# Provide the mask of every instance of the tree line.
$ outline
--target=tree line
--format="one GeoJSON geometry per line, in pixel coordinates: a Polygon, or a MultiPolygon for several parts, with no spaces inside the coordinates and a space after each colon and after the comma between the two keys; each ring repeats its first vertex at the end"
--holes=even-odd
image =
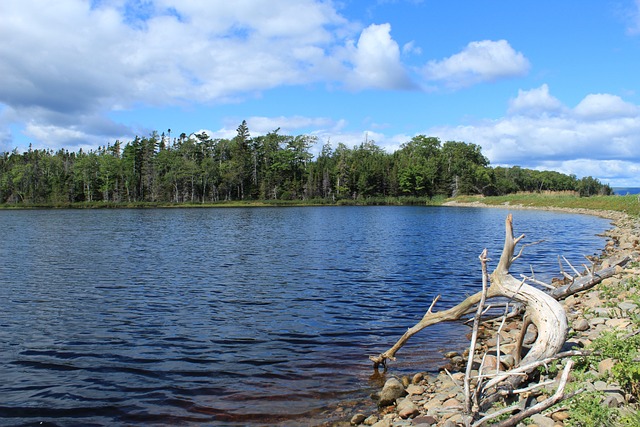
{"type": "Polygon", "coordinates": [[[339,143],[334,147],[327,141],[315,157],[310,150],[317,142],[317,137],[306,135],[281,135],[278,129],[261,136],[252,137],[245,121],[237,129],[237,135],[229,139],[213,139],[204,132],[188,136],[184,133],[172,139],[170,129],[160,135],[155,131],[147,137],[138,137],[124,144],[119,141],[88,152],[80,151],[31,149],[20,154],[17,150],[0,154],[0,204],[65,204],[81,202],[109,202],[206,203],[226,200],[311,199],[339,200],[410,196],[416,197],[451,196],[466,194],[501,195],[517,192],[574,191],[583,196],[614,193],[610,187],[591,177],[581,178],[552,171],[540,171],[514,167],[491,167],[478,145],[454,141],[441,142],[438,138],[417,135],[393,153],[388,153],[371,140],[352,147],[339,143]]]}

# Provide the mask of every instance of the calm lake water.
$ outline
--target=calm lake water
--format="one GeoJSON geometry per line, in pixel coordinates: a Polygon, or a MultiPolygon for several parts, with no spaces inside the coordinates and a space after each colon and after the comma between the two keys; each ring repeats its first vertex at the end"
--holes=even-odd
{"type": "MultiPolygon", "coordinates": [[[[503,244],[506,209],[404,207],[307,207],[297,208],[0,211],[0,424],[101,425],[258,425],[263,424],[312,425],[340,401],[366,399],[376,383],[368,356],[387,350],[404,331],[420,319],[436,295],[443,294],[436,310],[450,307],[481,287],[479,255],[486,246],[495,266],[503,244]]],[[[549,212],[514,211],[515,233],[527,233],[525,244],[544,239],[543,243],[527,248],[513,271],[530,274],[531,264],[540,280],[558,276],[557,255],[564,255],[576,265],[585,262],[583,255],[600,254],[605,240],[595,235],[611,227],[606,219],[549,212]]],[[[464,348],[468,329],[458,324],[444,324],[425,329],[398,353],[399,361],[391,363],[389,375],[438,369],[444,350],[464,348]]]]}

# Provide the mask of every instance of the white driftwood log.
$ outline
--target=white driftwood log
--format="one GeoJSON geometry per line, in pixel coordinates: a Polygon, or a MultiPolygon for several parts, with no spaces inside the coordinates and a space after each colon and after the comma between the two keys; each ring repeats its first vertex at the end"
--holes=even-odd
{"type": "Polygon", "coordinates": [[[509,272],[511,265],[521,254],[514,255],[516,245],[525,235],[514,239],[512,216],[508,215],[506,222],[506,231],[504,248],[498,265],[491,275],[491,287],[495,287],[498,294],[523,303],[526,308],[526,313],[530,321],[537,327],[538,333],[537,339],[521,363],[523,365],[555,355],[565,343],[568,331],[568,324],[566,314],[561,304],[555,299],[543,291],[513,277],[509,272]]]}
{"type": "MultiPolygon", "coordinates": [[[[524,235],[514,239],[513,230],[513,219],[510,213],[505,222],[505,240],[503,250],[497,267],[490,276],[490,285],[486,292],[486,299],[502,296],[521,302],[525,305],[527,314],[531,322],[535,324],[538,330],[538,338],[519,365],[526,365],[538,360],[553,356],[560,350],[566,339],[568,328],[566,315],[562,306],[554,298],[540,290],[513,277],[509,272],[511,265],[522,253],[515,254],[515,247],[524,235]]],[[[420,321],[415,325],[407,330],[399,340],[387,351],[379,355],[369,357],[374,363],[374,368],[386,363],[388,359],[394,360],[395,354],[406,342],[409,338],[428,326],[441,322],[458,320],[464,315],[472,310],[475,305],[479,303],[482,297],[482,292],[478,292],[450,309],[436,312],[432,311],[434,303],[420,321]]],[[[512,387],[523,380],[521,375],[511,376],[507,373],[498,379],[491,380],[490,384],[496,384],[507,379],[512,387]]]]}

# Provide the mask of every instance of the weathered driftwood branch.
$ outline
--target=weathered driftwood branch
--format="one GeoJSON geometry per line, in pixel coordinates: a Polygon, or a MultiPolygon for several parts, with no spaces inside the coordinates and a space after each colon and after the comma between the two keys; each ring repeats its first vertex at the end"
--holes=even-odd
{"type": "Polygon", "coordinates": [[[474,402],[476,404],[472,406],[472,402],[470,390],[471,380],[471,372],[473,365],[473,360],[476,349],[476,343],[481,317],[483,313],[487,290],[488,288],[487,284],[489,280],[487,272],[487,249],[485,248],[480,256],[482,276],[482,292],[481,299],[478,305],[474,319],[471,338],[470,342],[469,353],[464,381],[465,407],[465,413],[470,414],[478,411],[476,398],[474,402]]]}
{"type": "MultiPolygon", "coordinates": [[[[516,405],[509,408],[502,414],[517,411],[521,411],[513,415],[506,420],[494,425],[494,427],[511,427],[516,425],[524,419],[541,412],[547,409],[560,401],[565,399],[565,388],[569,378],[569,374],[574,362],[570,359],[565,366],[556,391],[552,396],[522,411],[522,405],[516,405]]],[[[492,415],[485,417],[473,424],[473,427],[479,427],[485,425],[484,424],[497,416],[493,413],[492,415]]]]}
{"type": "Polygon", "coordinates": [[[629,257],[625,257],[610,267],[585,275],[573,278],[570,283],[557,288],[550,293],[553,298],[560,300],[579,292],[589,289],[599,283],[603,280],[616,274],[619,267],[623,267],[632,259],[629,257]]]}
{"type": "MultiPolygon", "coordinates": [[[[401,347],[414,335],[430,325],[436,324],[441,322],[458,320],[472,309],[481,299],[482,291],[468,297],[459,304],[449,309],[437,312],[429,310],[417,324],[407,330],[397,342],[389,349],[380,355],[374,356],[370,356],[370,360],[374,361],[374,369],[377,369],[381,364],[384,365],[388,359],[395,360],[394,356],[401,347]]],[[[490,288],[487,291],[487,298],[495,297],[499,295],[490,288]]]]}

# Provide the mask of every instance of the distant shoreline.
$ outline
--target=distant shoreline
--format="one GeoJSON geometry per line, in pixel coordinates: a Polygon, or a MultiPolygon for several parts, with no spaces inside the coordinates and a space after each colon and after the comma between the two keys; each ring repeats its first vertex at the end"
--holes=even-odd
{"type": "Polygon", "coordinates": [[[500,205],[482,203],[478,201],[474,202],[461,202],[453,200],[443,203],[442,206],[449,207],[461,207],[484,208],[494,208],[520,210],[531,210],[552,211],[595,216],[613,220],[618,220],[628,217],[629,215],[623,212],[611,210],[602,210],[582,208],[545,206],[525,206],[521,204],[498,204],[500,205]]]}

